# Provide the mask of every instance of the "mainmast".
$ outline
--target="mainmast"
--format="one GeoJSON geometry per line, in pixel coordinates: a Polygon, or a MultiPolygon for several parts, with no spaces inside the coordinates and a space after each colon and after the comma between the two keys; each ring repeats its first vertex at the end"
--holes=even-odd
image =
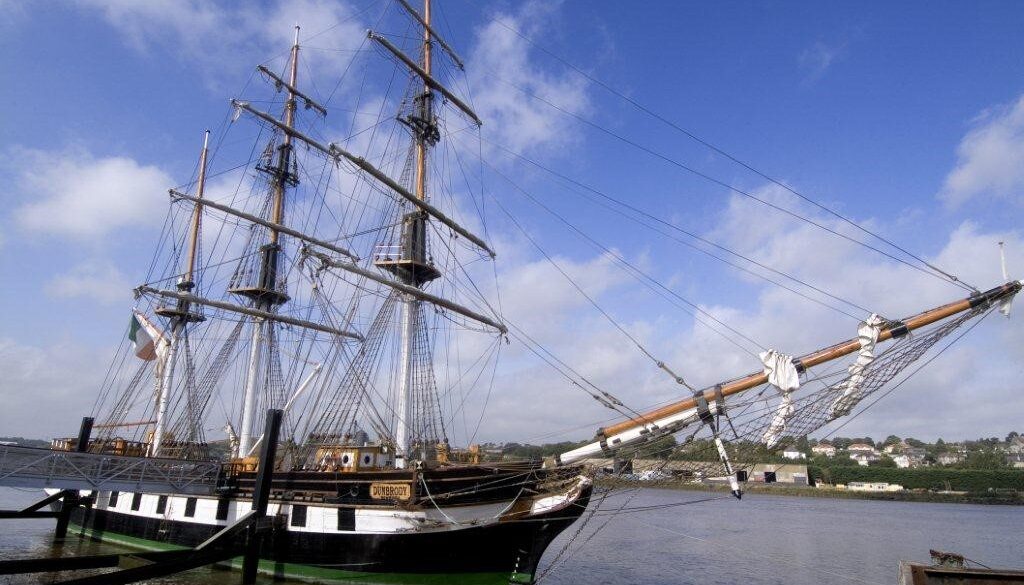
{"type": "MultiPolygon", "coordinates": [[[[284,128],[282,143],[278,148],[276,164],[259,168],[271,177],[272,198],[270,223],[278,225],[283,224],[284,205],[287,188],[298,183],[297,176],[292,171],[292,134],[288,130],[293,129],[296,105],[297,70],[299,46],[298,42],[300,27],[296,25],[293,45],[291,49],[289,81],[286,85],[288,92],[281,124],[284,128]]],[[[268,244],[262,247],[258,282],[254,285],[232,288],[230,292],[250,298],[257,311],[271,313],[290,299],[278,286],[278,266],[281,247],[279,242],[280,230],[270,227],[268,244]]],[[[261,357],[266,337],[265,328],[272,326],[265,318],[254,317],[252,323],[249,363],[244,391],[238,455],[245,456],[252,447],[252,430],[261,357]]]]}
{"type": "MultiPolygon", "coordinates": [[[[160,358],[163,362],[162,372],[157,373],[161,378],[158,385],[157,408],[151,451],[151,456],[160,456],[165,440],[169,396],[173,388],[177,348],[187,323],[204,321],[204,317],[200,313],[192,312],[190,301],[180,300],[173,306],[161,306],[154,311],[169,320],[170,337],[166,355],[160,358]]],[[[208,154],[209,130],[204,133],[204,141],[200,157],[195,198],[190,226],[187,257],[183,273],[177,285],[178,291],[188,295],[195,287],[194,277],[202,215],[202,201],[204,197],[208,154]]]]}
{"type": "MultiPolygon", "coordinates": [[[[395,462],[397,468],[405,467],[411,455],[412,392],[414,380],[413,347],[418,326],[419,298],[403,293],[401,315],[400,367],[398,400],[396,405],[397,421],[395,436],[396,446],[395,462]]],[[[403,229],[400,245],[400,260],[392,269],[404,284],[418,288],[424,284],[439,277],[440,273],[426,262],[426,214],[417,210],[406,215],[403,219],[403,229]]],[[[407,120],[415,135],[415,175],[414,194],[419,201],[427,201],[427,150],[438,141],[439,134],[433,111],[433,88],[424,80],[422,93],[414,99],[414,112],[407,120]]],[[[431,0],[424,0],[423,25],[423,39],[421,67],[427,77],[432,76],[432,40],[430,31],[431,11],[431,0]]]]}

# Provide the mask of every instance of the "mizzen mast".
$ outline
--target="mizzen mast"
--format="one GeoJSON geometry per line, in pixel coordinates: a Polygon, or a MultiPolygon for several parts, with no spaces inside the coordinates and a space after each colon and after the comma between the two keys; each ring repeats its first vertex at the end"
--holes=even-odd
{"type": "MultiPolygon", "coordinates": [[[[414,60],[381,35],[369,30],[368,37],[390,53],[416,77],[421,84],[415,88],[411,111],[398,119],[411,131],[414,141],[413,163],[414,167],[413,185],[409,192],[393,181],[366,167],[361,158],[352,162],[386,184],[417,209],[403,214],[397,246],[386,245],[379,247],[374,257],[374,266],[395,275],[395,283],[383,282],[396,290],[401,304],[398,378],[399,388],[395,408],[396,421],[394,435],[396,452],[395,467],[406,467],[416,443],[422,443],[425,437],[418,437],[413,426],[417,421],[417,399],[415,386],[432,377],[432,373],[414,371],[427,367],[421,341],[426,324],[417,322],[422,318],[421,303],[431,302],[496,328],[504,333],[505,325],[438,297],[420,292],[424,286],[442,276],[427,253],[428,219],[434,218],[494,257],[494,253],[483,240],[464,229],[429,203],[430,189],[428,158],[430,151],[441,138],[435,107],[438,94],[479,126],[481,121],[468,105],[434,77],[433,64],[434,42],[438,44],[458,67],[462,69],[462,61],[431,26],[431,0],[424,0],[422,15],[418,13],[405,0],[399,3],[422,28],[420,59],[414,60]]],[[[353,158],[331,144],[331,150],[347,158],[353,158]]],[[[428,457],[424,448],[423,457],[428,457]]]]}
{"type": "MultiPolygon", "coordinates": [[[[413,413],[414,344],[417,331],[420,299],[412,294],[401,293],[399,388],[395,410],[397,417],[395,433],[395,465],[400,468],[405,467],[411,454],[411,428],[413,413]]],[[[428,261],[426,246],[427,215],[420,209],[403,215],[398,250],[376,255],[374,264],[393,273],[402,284],[418,289],[440,277],[440,272],[428,261]]],[[[430,84],[424,80],[422,92],[414,98],[413,112],[402,120],[413,132],[415,143],[415,161],[414,194],[416,199],[423,202],[427,201],[427,156],[429,148],[436,144],[440,135],[433,109],[434,92],[430,84]]],[[[430,76],[432,67],[432,39],[430,30],[431,0],[424,0],[422,60],[420,67],[426,76],[430,76]]]]}

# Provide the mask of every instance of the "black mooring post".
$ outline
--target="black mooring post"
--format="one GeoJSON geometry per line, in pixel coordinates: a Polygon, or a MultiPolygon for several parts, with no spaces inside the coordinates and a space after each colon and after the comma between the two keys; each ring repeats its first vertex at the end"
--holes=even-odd
{"type": "Polygon", "coordinates": [[[94,422],[94,417],[83,417],[76,447],[76,451],[81,452],[87,452],[93,426],[94,422]]]}
{"type": "MultiPolygon", "coordinates": [[[[63,540],[66,536],[72,510],[79,505],[79,493],[75,490],[63,490],[61,493],[61,507],[58,516],[54,536],[54,540],[63,540]]],[[[94,417],[83,417],[81,424],[76,446],[76,452],[87,452],[94,421],[94,417]]]]}
{"type": "Polygon", "coordinates": [[[262,441],[252,507],[256,514],[257,520],[249,526],[245,553],[243,558],[242,585],[253,585],[256,581],[262,535],[257,529],[260,519],[265,517],[268,505],[280,428],[284,411],[270,408],[267,412],[265,428],[262,441]]]}

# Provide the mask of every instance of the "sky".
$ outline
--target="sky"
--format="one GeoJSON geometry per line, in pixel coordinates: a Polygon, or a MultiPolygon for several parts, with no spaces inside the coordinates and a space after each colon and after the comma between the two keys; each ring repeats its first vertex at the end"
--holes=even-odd
{"type": "MultiPolygon", "coordinates": [[[[1024,38],[1024,8],[1017,2],[783,3],[743,2],[652,2],[641,9],[623,2],[481,2],[436,0],[439,27],[466,62],[466,73],[451,78],[483,120],[481,154],[497,170],[488,183],[535,240],[636,339],[694,385],[704,386],[760,369],[760,363],[674,305],[654,298],[614,262],[619,255],[766,349],[797,355],[854,335],[867,310],[895,318],[962,297],[964,290],[758,202],[744,193],[914,263],[909,257],[766,179],[772,178],[982,290],[1002,283],[997,242],[1005,242],[1010,275],[1024,276],[1024,38]],[[851,316],[828,309],[629,222],[594,203],[580,183],[858,305],[851,316]],[[521,187],[607,246],[599,250],[517,192],[521,187]],[[570,186],[544,167],[578,181],[570,186]]],[[[165,214],[167,189],[191,180],[203,129],[222,127],[230,113],[228,98],[249,92],[256,63],[280,64],[299,22],[313,96],[343,103],[350,89],[331,90],[372,26],[398,36],[393,2],[356,0],[230,2],[94,0],[26,3],[0,0],[0,98],[7,106],[0,120],[0,178],[5,186],[0,214],[0,397],[0,435],[47,437],[71,433],[91,407],[132,305],[131,289],[145,277],[165,214]]],[[[1019,317],[992,315],[906,385],[843,428],[839,434],[960,439],[1024,431],[1024,331],[1019,317]]],[[[497,247],[504,314],[593,381],[637,409],[685,394],[595,310],[514,226],[496,219],[488,231],[497,247]]],[[[534,441],[586,438],[610,413],[514,346],[486,402],[493,420],[477,440],[534,441]]]]}

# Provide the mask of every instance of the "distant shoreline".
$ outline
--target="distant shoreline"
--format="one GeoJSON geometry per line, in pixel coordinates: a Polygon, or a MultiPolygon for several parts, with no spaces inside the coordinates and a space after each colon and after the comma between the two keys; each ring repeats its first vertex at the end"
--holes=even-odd
{"type": "MultiPolygon", "coordinates": [[[[879,492],[857,491],[775,484],[769,485],[747,483],[744,487],[745,493],[822,498],[872,500],[907,502],[918,502],[966,504],[1007,505],[1024,506],[1024,494],[998,492],[957,494],[913,491],[879,492]]],[[[728,485],[681,482],[677,481],[630,481],[601,478],[596,481],[598,486],[616,489],[642,487],[687,491],[720,492],[726,493],[730,491],[728,485]]]]}

